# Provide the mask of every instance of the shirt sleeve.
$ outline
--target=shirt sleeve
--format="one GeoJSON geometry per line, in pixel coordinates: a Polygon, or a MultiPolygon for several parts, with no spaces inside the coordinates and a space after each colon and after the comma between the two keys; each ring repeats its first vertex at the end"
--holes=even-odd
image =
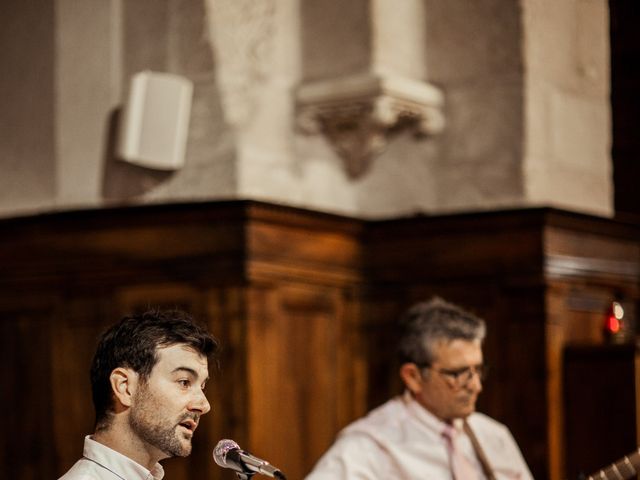
{"type": "Polygon", "coordinates": [[[533,480],[532,475],[513,436],[507,427],[501,424],[491,422],[474,428],[479,438],[481,444],[498,480],[533,480]]]}
{"type": "Polygon", "coordinates": [[[506,451],[506,456],[507,464],[503,467],[506,478],[516,478],[520,480],[533,480],[532,475],[516,442],[510,431],[505,427],[503,432],[504,440],[507,446],[506,451]]]}
{"type": "Polygon", "coordinates": [[[324,455],[320,459],[312,471],[304,480],[388,480],[389,461],[383,450],[370,436],[360,433],[353,433],[346,435],[341,435],[324,455]]]}

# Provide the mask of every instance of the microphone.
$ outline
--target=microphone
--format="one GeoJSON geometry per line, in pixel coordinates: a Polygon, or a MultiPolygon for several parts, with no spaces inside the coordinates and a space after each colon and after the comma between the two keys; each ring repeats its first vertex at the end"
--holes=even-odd
{"type": "Polygon", "coordinates": [[[279,479],[286,480],[286,478],[282,472],[268,462],[252,455],[245,451],[241,450],[238,444],[232,440],[224,439],[218,442],[213,452],[213,458],[218,465],[224,468],[229,468],[241,474],[250,475],[257,473],[279,479]]]}

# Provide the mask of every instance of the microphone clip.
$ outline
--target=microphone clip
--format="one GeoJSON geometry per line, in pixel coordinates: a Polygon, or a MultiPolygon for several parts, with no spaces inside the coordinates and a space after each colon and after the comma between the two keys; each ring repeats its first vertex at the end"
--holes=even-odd
{"type": "Polygon", "coordinates": [[[235,472],[239,480],[250,480],[256,472],[247,473],[235,472]]]}
{"type": "MultiPolygon", "coordinates": [[[[241,472],[237,471],[235,472],[239,480],[251,480],[254,475],[259,472],[241,472]]],[[[286,480],[286,477],[279,470],[275,472],[274,473],[274,477],[279,479],[282,480],[286,480]]]]}

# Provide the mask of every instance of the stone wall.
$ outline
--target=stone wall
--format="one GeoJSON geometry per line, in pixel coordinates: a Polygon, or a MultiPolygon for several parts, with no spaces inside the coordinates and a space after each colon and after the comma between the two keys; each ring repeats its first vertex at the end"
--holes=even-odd
{"type": "Polygon", "coordinates": [[[526,197],[531,203],[552,205],[602,214],[610,213],[613,207],[611,149],[609,31],[607,3],[597,0],[587,0],[559,2],[546,0],[525,2],[524,17],[525,102],[526,135],[524,139],[525,153],[523,161],[526,183],[526,197]]]}
{"type": "Polygon", "coordinates": [[[2,24],[2,91],[4,95],[0,143],[0,215],[8,216],[46,210],[126,204],[241,198],[263,200],[364,217],[385,217],[412,214],[548,205],[604,215],[612,214],[610,139],[608,10],[600,0],[539,1],[484,0],[474,1],[405,0],[401,5],[389,0],[267,0],[260,2],[233,0],[86,0],[80,7],[65,0],[33,5],[11,0],[3,3],[2,24]],[[132,74],[145,69],[184,75],[195,85],[185,167],[169,173],[135,166],[119,160],[114,153],[120,115],[132,74]],[[315,130],[303,128],[320,109],[324,115],[315,130]]]}

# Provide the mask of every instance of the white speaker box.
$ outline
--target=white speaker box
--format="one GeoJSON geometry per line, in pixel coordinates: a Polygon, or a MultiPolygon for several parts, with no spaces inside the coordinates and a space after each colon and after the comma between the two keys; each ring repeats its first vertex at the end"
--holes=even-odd
{"type": "Polygon", "coordinates": [[[133,164],[161,170],[176,170],[184,165],[193,87],[192,82],[186,78],[173,74],[144,71],[136,74],[132,77],[128,101],[124,108],[119,136],[117,152],[119,158],[133,164]]]}

